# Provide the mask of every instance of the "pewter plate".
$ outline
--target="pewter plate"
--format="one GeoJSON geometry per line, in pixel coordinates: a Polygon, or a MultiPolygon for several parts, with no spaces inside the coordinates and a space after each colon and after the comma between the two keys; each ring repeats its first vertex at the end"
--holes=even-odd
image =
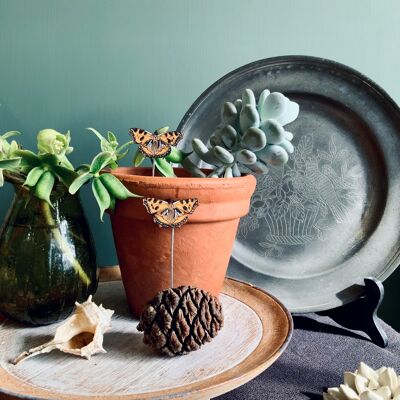
{"type": "Polygon", "coordinates": [[[300,104],[300,114],[297,120],[285,127],[294,134],[295,152],[286,166],[271,167],[269,173],[257,176],[257,189],[252,199],[250,214],[241,220],[228,274],[268,290],[277,297],[293,312],[306,312],[327,310],[351,301],[361,296],[363,278],[372,276],[384,281],[395,269],[399,263],[400,228],[400,111],[392,99],[377,85],[356,71],[338,63],[319,58],[300,56],[286,56],[258,61],[240,68],[223,77],[204,92],[189,109],[178,127],[185,135],[185,149],[190,149],[191,138],[198,137],[207,140],[219,122],[220,108],[224,101],[237,99],[245,88],[252,88],[257,95],[265,88],[283,93],[300,104]]]}

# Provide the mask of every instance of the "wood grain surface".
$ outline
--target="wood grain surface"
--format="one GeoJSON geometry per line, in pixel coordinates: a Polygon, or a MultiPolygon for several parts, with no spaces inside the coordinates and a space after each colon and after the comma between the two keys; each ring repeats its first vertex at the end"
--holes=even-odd
{"type": "Polygon", "coordinates": [[[37,327],[33,328],[4,319],[0,329],[0,344],[2,349],[0,359],[0,399],[30,398],[57,399],[78,399],[84,397],[90,399],[165,399],[182,398],[201,399],[210,398],[234,389],[262,372],[278,358],[288,343],[292,329],[291,317],[281,304],[265,292],[246,284],[229,279],[225,282],[224,293],[221,297],[225,315],[225,326],[214,340],[197,351],[181,357],[171,358],[160,356],[142,343],[142,335],[136,331],[137,321],[130,316],[121,282],[118,267],[102,270],[100,287],[94,299],[105,307],[116,310],[111,329],[105,336],[104,346],[108,353],[96,355],[90,361],[56,352],[34,358],[15,366],[9,363],[10,359],[25,349],[35,346],[51,338],[56,326],[37,327]]]}

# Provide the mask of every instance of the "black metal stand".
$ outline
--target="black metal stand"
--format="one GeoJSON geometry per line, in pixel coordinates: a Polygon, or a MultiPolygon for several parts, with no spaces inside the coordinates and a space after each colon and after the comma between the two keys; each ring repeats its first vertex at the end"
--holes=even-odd
{"type": "Polygon", "coordinates": [[[385,348],[388,344],[388,338],[382,327],[379,325],[379,321],[377,315],[377,311],[383,299],[384,293],[384,288],[381,282],[374,278],[365,278],[365,293],[358,300],[330,310],[318,313],[319,315],[328,316],[343,327],[349,329],[362,331],[368,335],[373,343],[383,348],[385,348]]]}

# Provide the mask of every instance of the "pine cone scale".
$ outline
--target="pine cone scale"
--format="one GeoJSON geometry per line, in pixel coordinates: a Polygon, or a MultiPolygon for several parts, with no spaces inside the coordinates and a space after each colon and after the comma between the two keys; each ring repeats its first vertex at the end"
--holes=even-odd
{"type": "Polygon", "coordinates": [[[218,299],[214,296],[200,289],[188,286],[182,286],[175,288],[171,288],[157,294],[153,300],[149,302],[141,317],[137,330],[144,331],[144,342],[159,351],[170,356],[184,354],[197,349],[217,335],[218,331],[223,327],[223,318],[222,307],[218,299]]]}

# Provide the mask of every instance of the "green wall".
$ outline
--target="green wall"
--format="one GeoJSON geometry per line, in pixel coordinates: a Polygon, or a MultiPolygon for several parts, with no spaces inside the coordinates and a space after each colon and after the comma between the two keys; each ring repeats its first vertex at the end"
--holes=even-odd
{"type": "MultiPolygon", "coordinates": [[[[61,131],[71,130],[76,151],[72,160],[78,164],[87,160],[97,152],[97,141],[83,129],[91,125],[101,130],[112,129],[124,140],[131,125],[152,129],[166,125],[176,127],[184,113],[199,94],[217,79],[234,68],[258,59],[287,54],[304,54],[330,58],[354,67],[373,79],[391,94],[396,101],[400,103],[400,88],[398,77],[400,66],[400,25],[398,21],[400,2],[396,0],[166,0],[0,0],[0,132],[13,129],[25,132],[24,143],[32,146],[37,130],[50,126],[61,131]]],[[[103,265],[114,264],[116,260],[109,221],[99,223],[95,204],[86,191],[83,196],[85,205],[97,244],[99,263],[103,265]]],[[[396,320],[395,308],[399,302],[396,275],[387,282],[388,293],[383,310],[384,317],[400,329],[400,319],[396,320]]],[[[0,220],[3,216],[11,199],[11,189],[1,191],[0,204],[0,220]]]]}

